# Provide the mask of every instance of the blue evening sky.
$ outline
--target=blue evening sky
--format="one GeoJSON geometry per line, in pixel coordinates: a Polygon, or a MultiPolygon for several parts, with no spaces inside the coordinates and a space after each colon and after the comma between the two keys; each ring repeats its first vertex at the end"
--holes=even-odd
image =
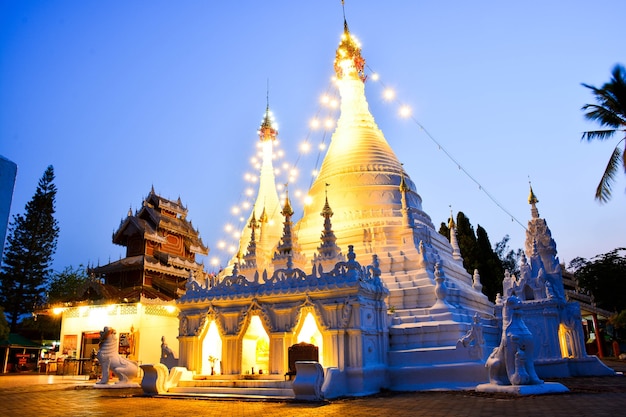
{"type": "MultiPolygon", "coordinates": [[[[245,173],[254,171],[249,159],[255,154],[256,132],[265,108],[268,79],[270,105],[278,122],[283,161],[296,166],[301,178],[290,186],[290,194],[307,189],[319,152],[299,155],[298,147],[306,137],[314,148],[330,134],[308,127],[312,117],[325,117],[329,110],[319,102],[325,91],[335,94],[330,82],[335,51],[342,29],[341,1],[67,1],[3,0],[0,4],[0,154],[19,164],[11,213],[22,212],[46,166],[53,164],[56,174],[58,219],[61,231],[54,266],[57,271],[69,265],[105,263],[119,258],[125,249],[111,244],[111,237],[130,208],[137,209],[152,186],[164,197],[182,200],[211,253],[206,263],[215,255],[223,264],[229,256],[216,243],[228,237],[223,226],[238,223],[230,208],[245,201],[245,173]]],[[[577,256],[589,258],[626,244],[624,220],[626,177],[619,173],[612,201],[602,206],[593,199],[595,188],[616,142],[580,143],[581,131],[597,128],[584,120],[580,107],[594,99],[580,82],[599,86],[608,80],[614,63],[626,63],[625,1],[621,0],[571,1],[347,1],[346,14],[351,32],[360,39],[369,71],[379,73],[380,81],[368,80],[366,88],[371,112],[415,184],[436,227],[449,216],[450,206],[486,229],[493,245],[508,233],[511,248],[523,247],[525,231],[511,216],[525,225],[531,214],[527,203],[529,175],[540,202],[537,207],[553,232],[561,260],[567,263],[577,256]],[[509,212],[502,211],[412,120],[398,117],[399,104],[411,106],[413,116],[460,165],[509,212]],[[383,86],[396,90],[396,102],[382,99],[383,86]]]]}

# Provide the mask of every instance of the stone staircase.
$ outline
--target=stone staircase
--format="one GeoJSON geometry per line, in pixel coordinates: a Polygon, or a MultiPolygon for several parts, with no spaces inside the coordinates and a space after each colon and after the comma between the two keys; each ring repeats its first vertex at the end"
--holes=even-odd
{"type": "Polygon", "coordinates": [[[168,389],[167,396],[186,396],[220,398],[262,399],[285,400],[290,400],[295,398],[292,386],[292,381],[285,381],[283,377],[279,375],[260,375],[206,375],[196,376],[191,380],[180,380],[176,386],[168,389]]]}

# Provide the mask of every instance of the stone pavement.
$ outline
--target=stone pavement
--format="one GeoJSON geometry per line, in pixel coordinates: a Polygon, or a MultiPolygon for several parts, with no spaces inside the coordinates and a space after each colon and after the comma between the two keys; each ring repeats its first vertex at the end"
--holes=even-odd
{"type": "MultiPolygon", "coordinates": [[[[145,397],[140,389],[92,389],[93,382],[76,377],[67,377],[39,375],[19,375],[15,376],[0,376],[0,416],[16,416],[20,417],[41,416],[215,416],[227,417],[234,416],[276,417],[283,416],[381,416],[385,417],[408,416],[540,416],[592,416],[597,417],[626,415],[626,376],[559,379],[572,391],[565,394],[519,397],[500,394],[481,394],[473,392],[439,392],[385,393],[370,397],[341,399],[316,404],[292,402],[158,398],[145,397]]],[[[605,361],[616,371],[626,372],[626,361],[605,361]]]]}

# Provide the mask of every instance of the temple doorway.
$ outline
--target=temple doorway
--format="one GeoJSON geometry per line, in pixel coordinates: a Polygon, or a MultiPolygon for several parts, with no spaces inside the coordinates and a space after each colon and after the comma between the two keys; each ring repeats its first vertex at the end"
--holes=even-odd
{"type": "Polygon", "coordinates": [[[209,325],[207,332],[202,343],[202,355],[201,374],[207,375],[214,374],[221,374],[222,346],[222,340],[215,322],[213,319],[209,325]]]}
{"type": "Polygon", "coordinates": [[[323,359],[323,338],[316,321],[315,318],[311,312],[308,312],[297,335],[297,343],[303,342],[308,343],[314,345],[318,347],[319,357],[319,361],[322,366],[324,366],[323,359]]]}
{"type": "Polygon", "coordinates": [[[253,315],[247,329],[242,341],[242,374],[269,373],[269,337],[258,315],[253,315]]]}

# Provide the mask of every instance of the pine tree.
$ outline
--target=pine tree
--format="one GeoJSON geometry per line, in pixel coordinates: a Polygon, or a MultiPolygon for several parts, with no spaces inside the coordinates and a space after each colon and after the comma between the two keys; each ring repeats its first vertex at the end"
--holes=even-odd
{"type": "MultiPolygon", "coordinates": [[[[469,274],[473,274],[475,269],[478,269],[483,287],[483,292],[491,301],[495,300],[496,294],[502,290],[502,281],[504,274],[502,263],[496,252],[492,248],[486,230],[479,225],[475,231],[469,219],[463,212],[458,212],[456,222],[457,239],[463,262],[463,266],[469,274]]],[[[445,223],[441,223],[439,233],[445,236],[449,239],[450,235],[450,230],[445,223]]]]}
{"type": "Polygon", "coordinates": [[[502,291],[502,282],[504,275],[504,269],[501,260],[493,249],[486,230],[478,224],[477,231],[477,265],[483,286],[483,292],[491,301],[495,300],[497,293],[502,291]]]}
{"type": "Polygon", "coordinates": [[[10,325],[11,333],[16,331],[19,318],[25,314],[33,311],[35,305],[42,301],[45,293],[45,284],[52,271],[51,266],[56,247],[59,230],[57,221],[54,217],[56,189],[54,182],[54,173],[53,166],[49,166],[39,181],[35,194],[25,207],[25,214],[15,214],[10,224],[0,277],[0,303],[4,308],[10,325]]]}

